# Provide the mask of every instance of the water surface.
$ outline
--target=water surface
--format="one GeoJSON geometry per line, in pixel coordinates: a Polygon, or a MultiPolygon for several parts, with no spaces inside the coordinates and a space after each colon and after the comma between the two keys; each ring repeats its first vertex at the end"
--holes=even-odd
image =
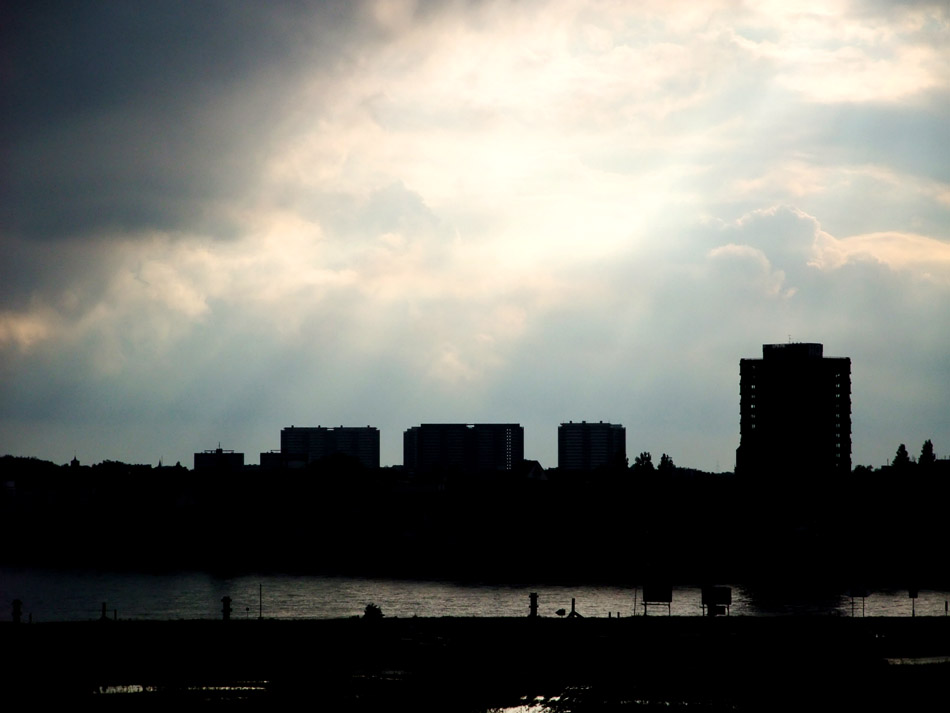
{"type": "MultiPolygon", "coordinates": [[[[559,610],[570,612],[573,598],[578,613],[586,617],[644,615],[641,587],[575,585],[511,585],[303,575],[247,575],[228,577],[193,572],[153,574],[0,568],[0,601],[6,619],[13,599],[21,599],[24,620],[31,616],[34,621],[81,621],[99,618],[104,602],[110,618],[158,620],[221,618],[222,597],[230,596],[233,618],[321,619],[361,616],[367,603],[376,603],[387,617],[516,617],[528,615],[529,593],[538,592],[540,616],[556,617],[559,610]]],[[[775,615],[911,616],[914,608],[917,616],[944,616],[950,592],[921,590],[915,607],[906,590],[873,591],[867,599],[852,599],[844,593],[828,591],[801,593],[759,592],[733,584],[731,615],[748,616],[775,615]]],[[[675,587],[669,613],[675,616],[700,616],[702,612],[700,587],[675,587]]],[[[666,606],[650,606],[650,616],[667,616],[666,606]]]]}

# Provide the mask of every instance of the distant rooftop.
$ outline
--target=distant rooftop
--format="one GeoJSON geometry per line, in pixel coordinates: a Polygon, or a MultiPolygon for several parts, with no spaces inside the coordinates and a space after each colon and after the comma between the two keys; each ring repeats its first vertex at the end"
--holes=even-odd
{"type": "Polygon", "coordinates": [[[763,345],[763,359],[790,359],[817,358],[819,359],[823,357],[823,345],[820,343],[784,343],[780,344],[769,344],[763,345]]]}

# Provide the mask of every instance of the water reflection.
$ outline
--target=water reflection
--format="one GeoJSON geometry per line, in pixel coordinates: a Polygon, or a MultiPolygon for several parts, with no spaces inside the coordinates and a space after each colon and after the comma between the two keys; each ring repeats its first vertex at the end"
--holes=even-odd
{"type": "MultiPolygon", "coordinates": [[[[233,618],[324,619],[360,616],[370,601],[378,605],[386,617],[524,617],[529,613],[529,593],[539,593],[538,615],[555,618],[558,610],[569,610],[574,599],[578,613],[588,618],[643,616],[641,587],[574,585],[510,585],[317,576],[279,575],[220,577],[199,573],[151,575],[120,573],[1,569],[0,574],[0,602],[23,601],[23,617],[38,621],[81,621],[99,618],[103,601],[120,619],[220,619],[222,599],[226,596],[232,599],[233,618]]],[[[843,592],[824,589],[782,589],[733,586],[731,616],[758,616],[765,615],[852,616],[852,600],[843,592]]],[[[950,593],[943,591],[920,590],[916,601],[910,599],[907,590],[873,591],[865,601],[857,600],[854,614],[868,616],[945,616],[950,593]]],[[[675,586],[670,611],[671,616],[701,616],[701,587],[675,586]]]]}
{"type": "Polygon", "coordinates": [[[841,593],[825,588],[787,587],[782,588],[770,587],[744,587],[740,589],[745,608],[759,615],[843,615],[850,600],[841,593]]]}
{"type": "Polygon", "coordinates": [[[559,701],[559,697],[555,696],[550,698],[540,697],[536,697],[529,702],[514,706],[495,708],[490,709],[485,713],[550,713],[559,701]]]}

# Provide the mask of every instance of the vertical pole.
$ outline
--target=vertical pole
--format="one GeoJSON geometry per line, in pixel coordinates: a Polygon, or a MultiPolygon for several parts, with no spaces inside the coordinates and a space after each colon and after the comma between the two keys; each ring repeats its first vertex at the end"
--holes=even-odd
{"type": "Polygon", "coordinates": [[[262,583],[259,583],[259,620],[262,620],[262,583]]]}

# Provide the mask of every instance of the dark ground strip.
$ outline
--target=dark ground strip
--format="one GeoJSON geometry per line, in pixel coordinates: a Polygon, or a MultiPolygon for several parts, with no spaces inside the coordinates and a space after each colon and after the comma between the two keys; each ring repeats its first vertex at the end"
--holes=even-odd
{"type": "Polygon", "coordinates": [[[306,704],[319,710],[360,711],[410,708],[417,711],[482,711],[540,700],[556,713],[621,710],[789,710],[818,707],[835,709],[946,710],[950,699],[950,664],[938,662],[950,654],[950,620],[943,618],[906,619],[818,617],[729,617],[721,618],[640,617],[624,619],[413,619],[294,621],[118,621],[0,625],[4,698],[30,702],[92,703],[98,709],[151,710],[170,706],[276,709],[306,704]],[[917,665],[893,665],[894,659],[939,661],[917,665]]]}

